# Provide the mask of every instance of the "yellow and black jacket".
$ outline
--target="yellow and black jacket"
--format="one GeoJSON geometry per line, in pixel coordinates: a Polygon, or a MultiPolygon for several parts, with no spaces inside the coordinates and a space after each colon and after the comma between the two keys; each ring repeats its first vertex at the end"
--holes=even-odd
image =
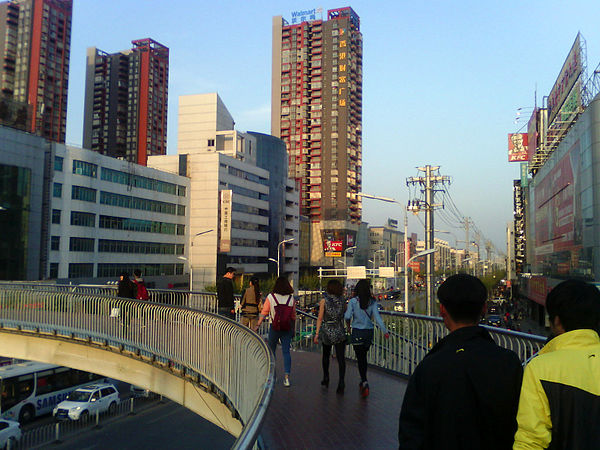
{"type": "Polygon", "coordinates": [[[514,449],[600,449],[600,338],[594,330],[581,329],[564,333],[554,338],[541,349],[537,357],[533,358],[525,368],[517,416],[518,428],[515,438],[514,449]]]}

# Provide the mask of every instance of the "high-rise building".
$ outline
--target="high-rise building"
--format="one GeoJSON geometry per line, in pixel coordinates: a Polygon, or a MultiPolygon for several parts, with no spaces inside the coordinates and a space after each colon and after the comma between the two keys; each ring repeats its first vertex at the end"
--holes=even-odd
{"type": "Polygon", "coordinates": [[[84,119],[83,147],[114,157],[119,157],[145,166],[149,155],[166,155],[169,49],[151,39],[134,40],[132,49],[110,54],[93,47],[87,49],[86,83],[84,119]]]}
{"type": "Polygon", "coordinates": [[[56,142],[64,142],[66,131],[67,97],[71,28],[72,0],[15,0],[0,3],[0,55],[2,62],[0,69],[0,123],[26,130],[56,142]]]}
{"type": "Polygon", "coordinates": [[[321,20],[319,10],[293,12],[291,24],[280,16],[273,17],[272,74],[272,105],[271,134],[285,141],[289,159],[289,175],[295,180],[300,193],[301,213],[311,220],[311,264],[326,264],[338,255],[340,242],[342,249],[353,246],[362,213],[361,199],[357,194],[361,189],[362,153],[362,39],[359,16],[349,7],[327,10],[327,20],[321,20]],[[324,251],[332,245],[337,250],[332,252],[324,251]]]}

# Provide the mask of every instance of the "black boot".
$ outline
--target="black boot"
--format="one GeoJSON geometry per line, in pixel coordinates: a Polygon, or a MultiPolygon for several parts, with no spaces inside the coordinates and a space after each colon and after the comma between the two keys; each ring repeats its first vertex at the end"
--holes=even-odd
{"type": "Polygon", "coordinates": [[[336,390],[336,393],[339,394],[343,394],[344,392],[345,387],[345,383],[343,379],[339,381],[338,386],[336,390]]]}
{"type": "Polygon", "coordinates": [[[329,376],[327,375],[328,376],[324,376],[323,380],[321,381],[321,385],[325,387],[328,387],[329,383],[329,376]]]}

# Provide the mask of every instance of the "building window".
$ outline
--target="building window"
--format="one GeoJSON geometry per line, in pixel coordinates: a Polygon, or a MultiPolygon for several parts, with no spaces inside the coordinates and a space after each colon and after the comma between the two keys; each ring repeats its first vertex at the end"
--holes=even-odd
{"type": "Polygon", "coordinates": [[[90,202],[96,202],[96,190],[91,188],[72,185],[72,199],[85,201],[90,202]]]}
{"type": "Polygon", "coordinates": [[[54,279],[58,278],[59,267],[59,263],[50,263],[49,270],[49,278],[54,279]]]}
{"type": "Polygon", "coordinates": [[[95,219],[96,215],[92,213],[83,212],[75,211],[71,211],[71,225],[91,227],[95,227],[95,219]]]}
{"type": "Polygon", "coordinates": [[[59,156],[55,156],[54,161],[54,170],[62,172],[63,170],[64,158],[59,156]]]}
{"type": "Polygon", "coordinates": [[[52,212],[52,220],[51,218],[52,224],[60,224],[61,222],[61,210],[55,209],[53,209],[52,212]]]}
{"type": "Polygon", "coordinates": [[[59,251],[60,249],[60,236],[51,236],[51,250],[55,251],[59,251]]]}
{"type": "Polygon", "coordinates": [[[91,278],[93,277],[94,267],[94,263],[70,263],[69,266],[68,276],[70,279],[75,278],[82,278],[86,277],[91,278]]]}
{"type": "Polygon", "coordinates": [[[208,146],[210,147],[214,147],[215,145],[215,140],[213,139],[208,139],[208,146]]]}
{"type": "Polygon", "coordinates": [[[87,176],[95,178],[97,177],[97,165],[83,161],[73,160],[73,173],[76,174],[87,176]]]}
{"type": "Polygon", "coordinates": [[[53,186],[53,197],[57,198],[61,198],[62,196],[62,184],[60,183],[54,183],[53,186]]]}
{"type": "Polygon", "coordinates": [[[69,250],[71,251],[92,252],[94,251],[95,243],[95,239],[91,238],[70,237],[70,241],[69,250]]]}

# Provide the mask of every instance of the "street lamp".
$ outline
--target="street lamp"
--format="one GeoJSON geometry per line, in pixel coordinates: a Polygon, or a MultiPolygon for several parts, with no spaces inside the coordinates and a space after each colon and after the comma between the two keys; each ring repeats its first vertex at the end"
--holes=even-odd
{"type": "MultiPolygon", "coordinates": [[[[178,259],[188,261],[190,276],[190,283],[189,287],[190,291],[193,291],[193,274],[192,253],[193,253],[190,248],[189,255],[189,259],[187,258],[182,256],[178,256],[178,259]]],[[[194,239],[199,236],[206,234],[213,231],[213,229],[209,229],[209,230],[202,231],[198,233],[197,233],[191,237],[191,242],[190,247],[194,245],[194,239]]]]}
{"type": "MultiPolygon", "coordinates": [[[[425,256],[434,252],[435,252],[435,248],[431,249],[428,249],[418,253],[413,256],[409,259],[405,268],[404,279],[405,283],[405,312],[410,312],[409,307],[408,284],[408,265],[414,260],[422,256],[425,256]]],[[[431,309],[430,302],[428,302],[428,315],[431,315],[431,309]]]]}
{"type": "Polygon", "coordinates": [[[356,249],[358,247],[356,246],[352,246],[347,248],[346,248],[343,253],[344,255],[344,268],[346,271],[346,277],[347,275],[347,251],[352,249],[356,249]]]}
{"type": "MultiPolygon", "coordinates": [[[[280,248],[282,244],[293,241],[296,239],[294,238],[289,238],[279,242],[277,249],[277,259],[275,260],[273,260],[277,262],[277,275],[279,278],[280,274],[280,248]]],[[[272,260],[274,259],[270,258],[268,259],[272,260]]]]}

